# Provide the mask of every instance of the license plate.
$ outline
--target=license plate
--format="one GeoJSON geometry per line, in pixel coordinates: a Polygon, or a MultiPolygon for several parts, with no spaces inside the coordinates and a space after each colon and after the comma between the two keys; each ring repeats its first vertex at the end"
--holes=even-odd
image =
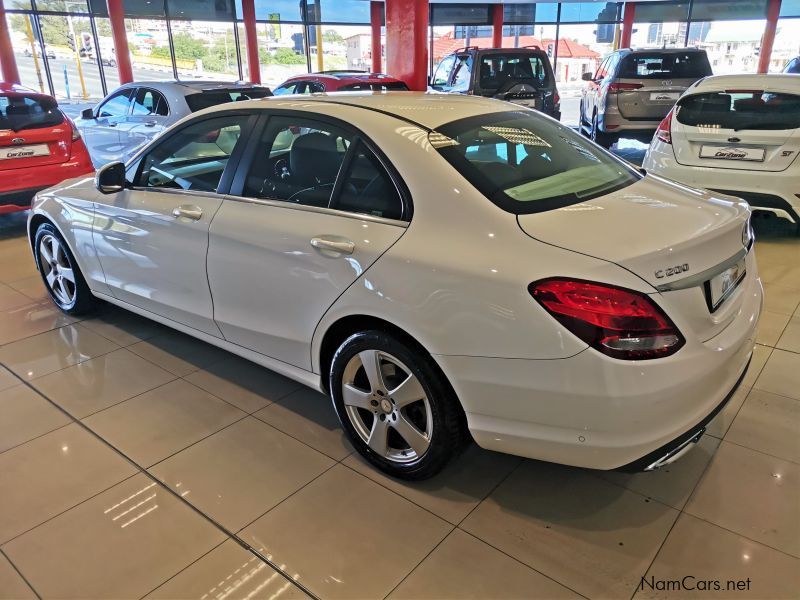
{"type": "Polygon", "coordinates": [[[675,101],[680,97],[680,93],[676,92],[675,93],[669,92],[658,92],[650,94],[650,101],[675,101]]]}
{"type": "Polygon", "coordinates": [[[20,146],[8,147],[0,149],[0,160],[22,158],[26,158],[38,156],[47,156],[51,154],[47,144],[38,144],[40,145],[20,146]]]}
{"type": "Polygon", "coordinates": [[[742,259],[736,264],[728,268],[714,277],[706,283],[706,288],[710,307],[712,311],[716,310],[735,289],[743,279],[746,273],[745,266],[745,259],[742,259]]]}
{"type": "Polygon", "coordinates": [[[725,160],[752,161],[763,162],[765,158],[765,149],[761,148],[745,148],[733,146],[709,146],[703,145],[700,150],[700,158],[705,158],[725,160]]]}

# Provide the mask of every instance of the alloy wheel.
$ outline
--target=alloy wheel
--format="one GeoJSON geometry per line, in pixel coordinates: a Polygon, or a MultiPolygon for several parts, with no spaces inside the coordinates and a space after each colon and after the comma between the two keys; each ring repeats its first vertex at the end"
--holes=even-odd
{"type": "Polygon", "coordinates": [[[430,401],[419,380],[403,362],[386,352],[369,349],[357,353],[347,362],[342,380],[342,395],[346,413],[357,434],[373,451],[386,460],[397,463],[408,463],[418,460],[428,451],[433,433],[433,421],[430,401]]]}
{"type": "Polygon", "coordinates": [[[52,295],[62,306],[69,306],[74,303],[77,289],[74,271],[64,246],[56,236],[48,233],[42,236],[39,243],[40,266],[46,283],[52,295]]]}

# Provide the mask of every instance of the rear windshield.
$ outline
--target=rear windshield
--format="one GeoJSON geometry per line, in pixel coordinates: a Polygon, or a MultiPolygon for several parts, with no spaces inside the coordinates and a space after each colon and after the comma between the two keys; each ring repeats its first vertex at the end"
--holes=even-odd
{"type": "Polygon", "coordinates": [[[27,96],[15,94],[13,95],[0,95],[0,130],[9,130],[18,131],[26,129],[33,129],[51,127],[61,124],[64,118],[57,106],[57,102],[53,99],[45,96],[27,96]]]}
{"type": "Polygon", "coordinates": [[[539,87],[543,87],[549,84],[550,74],[544,59],[536,54],[527,55],[518,53],[508,54],[491,53],[483,55],[480,60],[479,83],[481,89],[490,90],[496,90],[517,83],[526,83],[539,87]]]}
{"type": "Polygon", "coordinates": [[[409,89],[407,85],[403,82],[383,82],[379,83],[358,83],[348,84],[339,88],[339,91],[360,91],[364,90],[381,91],[408,91],[409,89]]]}
{"type": "Polygon", "coordinates": [[[676,117],[679,122],[685,125],[714,129],[718,128],[740,130],[746,129],[763,130],[779,130],[800,128],[800,96],[791,94],[748,90],[738,91],[733,90],[724,92],[698,94],[685,97],[679,102],[676,117]]]}
{"type": "Polygon", "coordinates": [[[251,90],[229,90],[207,91],[186,96],[186,101],[191,111],[195,112],[205,108],[235,101],[242,101],[267,97],[273,95],[268,89],[253,89],[251,90]]]}
{"type": "Polygon", "coordinates": [[[537,115],[531,111],[510,111],[466,118],[441,127],[429,135],[430,141],[448,162],[489,199],[503,209],[516,214],[541,212],[579,203],[613,192],[637,181],[642,175],[565,126],[537,115]]]}
{"type": "Polygon", "coordinates": [[[618,78],[649,79],[690,78],[697,79],[713,74],[705,52],[665,53],[639,53],[626,56],[622,62],[618,78]]]}

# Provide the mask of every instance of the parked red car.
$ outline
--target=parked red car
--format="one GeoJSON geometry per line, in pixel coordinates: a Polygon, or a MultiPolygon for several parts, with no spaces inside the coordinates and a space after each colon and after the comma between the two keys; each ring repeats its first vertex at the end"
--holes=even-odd
{"type": "Polygon", "coordinates": [[[69,178],[92,173],[94,169],[87,150],[75,125],[58,107],[57,101],[53,97],[33,91],[18,85],[0,82],[0,214],[23,210],[29,207],[32,197],[36,192],[69,178]]]}
{"type": "Polygon", "coordinates": [[[273,95],[294,94],[303,94],[323,92],[346,91],[408,91],[409,89],[405,82],[385,74],[346,70],[340,71],[324,71],[317,73],[303,74],[291,77],[273,90],[273,95]]]}

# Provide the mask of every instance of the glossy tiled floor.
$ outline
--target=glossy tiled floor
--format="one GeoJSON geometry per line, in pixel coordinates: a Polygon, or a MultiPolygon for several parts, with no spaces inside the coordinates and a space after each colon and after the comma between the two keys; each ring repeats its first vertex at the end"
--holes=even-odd
{"type": "Polygon", "coordinates": [[[754,361],[745,383],[696,449],[678,463],[657,473],[631,475],[583,471],[492,453],[471,447],[437,479],[413,485],[387,479],[352,454],[327,399],[275,374],[145,320],[110,308],[96,317],[79,321],[62,316],[48,302],[22,235],[24,217],[0,217],[0,598],[297,598],[309,594],[324,598],[568,598],[686,597],[692,594],[639,588],[643,577],[654,584],[675,579],[741,581],[747,591],[695,592],[697,597],[798,598],[800,587],[800,241],[778,226],[758,227],[757,255],[768,294],[754,361]]]}

